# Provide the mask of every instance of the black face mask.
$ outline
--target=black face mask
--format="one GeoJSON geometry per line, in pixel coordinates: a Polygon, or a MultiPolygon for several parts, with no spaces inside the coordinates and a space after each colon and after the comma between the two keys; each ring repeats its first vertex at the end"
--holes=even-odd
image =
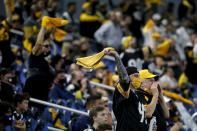
{"type": "Polygon", "coordinates": [[[51,53],[51,51],[49,51],[42,54],[44,55],[42,56],[46,57],[50,55],[51,53]]]}
{"type": "Polygon", "coordinates": [[[60,81],[59,79],[59,84],[64,87],[68,84],[67,83],[66,79],[61,79],[60,81]]]}

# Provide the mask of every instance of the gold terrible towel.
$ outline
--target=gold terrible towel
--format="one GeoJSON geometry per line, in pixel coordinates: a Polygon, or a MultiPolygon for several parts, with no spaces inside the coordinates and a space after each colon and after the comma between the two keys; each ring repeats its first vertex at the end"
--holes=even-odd
{"type": "Polygon", "coordinates": [[[157,55],[166,56],[172,43],[172,40],[171,39],[167,39],[163,41],[163,42],[156,46],[156,50],[155,55],[157,55]]]}
{"type": "Polygon", "coordinates": [[[61,29],[56,28],[58,29],[55,29],[54,34],[53,34],[56,41],[60,42],[64,40],[64,39],[67,34],[68,33],[61,29]]]}
{"type": "Polygon", "coordinates": [[[77,60],[77,63],[76,64],[80,65],[88,69],[96,69],[100,67],[102,64],[103,66],[103,62],[101,62],[101,60],[104,56],[105,51],[110,51],[115,49],[113,48],[110,47],[106,48],[102,51],[96,54],[86,57],[79,58],[75,59],[77,60]]]}
{"type": "Polygon", "coordinates": [[[185,98],[177,94],[166,90],[162,90],[164,96],[166,96],[175,100],[180,101],[184,103],[189,105],[194,106],[194,103],[192,101],[185,98]]]}
{"type": "Polygon", "coordinates": [[[44,27],[48,29],[52,28],[57,27],[63,26],[68,24],[70,22],[67,20],[65,20],[61,18],[53,18],[48,16],[44,16],[42,19],[42,24],[41,22],[42,27],[44,27]]]}

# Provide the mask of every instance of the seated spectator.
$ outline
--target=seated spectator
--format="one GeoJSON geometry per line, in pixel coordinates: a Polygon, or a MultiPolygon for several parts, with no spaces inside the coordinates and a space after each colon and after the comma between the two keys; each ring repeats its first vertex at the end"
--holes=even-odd
{"type": "Polygon", "coordinates": [[[110,113],[108,109],[107,111],[106,108],[101,107],[97,107],[97,108],[92,110],[91,112],[90,110],[90,117],[93,121],[93,128],[96,130],[98,130],[99,125],[104,124],[110,124],[110,125],[113,123],[109,123],[109,119],[108,118],[110,113]]]}
{"type": "Polygon", "coordinates": [[[66,90],[67,84],[67,83],[64,71],[59,71],[59,73],[58,71],[54,80],[54,82],[52,88],[49,93],[49,100],[56,100],[54,101],[61,100],[68,100],[72,99],[73,101],[74,97],[71,92],[70,92],[66,90]]]}
{"type": "Polygon", "coordinates": [[[156,73],[154,74],[162,75],[164,71],[165,67],[165,63],[166,64],[164,60],[164,57],[160,56],[155,56],[153,61],[154,62],[150,64],[148,68],[151,70],[149,71],[156,73]]]}
{"type": "Polygon", "coordinates": [[[23,115],[23,113],[25,113],[28,109],[29,99],[29,95],[25,93],[23,94],[16,94],[14,97],[14,104],[16,111],[16,113],[23,115]]]}
{"type": "Polygon", "coordinates": [[[72,131],[82,131],[90,129],[97,130],[98,126],[102,124],[107,124],[111,125],[113,123],[110,123],[109,118],[112,117],[108,114],[110,114],[109,110],[105,109],[107,108],[101,107],[97,107],[93,109],[90,112],[90,113],[89,117],[81,116],[76,119],[74,119],[71,123],[71,125],[72,131]]]}
{"type": "Polygon", "coordinates": [[[80,89],[82,85],[82,79],[84,79],[84,73],[80,70],[75,70],[75,69],[74,65],[72,66],[71,67],[71,71],[72,71],[71,74],[71,80],[68,85],[67,88],[68,91],[74,92],[80,89]],[[72,70],[72,69],[73,67],[74,69],[72,70]]]}
{"type": "Polygon", "coordinates": [[[12,118],[13,122],[12,124],[9,128],[8,126],[7,129],[15,130],[26,131],[27,127],[26,124],[28,115],[27,117],[27,114],[25,114],[27,111],[28,110],[29,96],[28,94],[17,94],[14,96],[14,100],[15,112],[14,110],[12,118]]]}
{"type": "Polygon", "coordinates": [[[177,88],[178,86],[177,80],[176,80],[174,76],[174,72],[172,68],[168,67],[170,68],[167,68],[165,73],[164,74],[159,80],[161,87],[163,88],[172,90],[177,88]]]}

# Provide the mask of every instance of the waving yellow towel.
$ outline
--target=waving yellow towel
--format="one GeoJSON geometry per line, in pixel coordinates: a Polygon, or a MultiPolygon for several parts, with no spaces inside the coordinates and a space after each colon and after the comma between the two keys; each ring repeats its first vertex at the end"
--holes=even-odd
{"type": "Polygon", "coordinates": [[[167,39],[165,40],[156,47],[156,51],[155,54],[158,55],[164,56],[167,55],[167,54],[172,43],[172,40],[171,39],[167,39]]]}
{"type": "Polygon", "coordinates": [[[146,33],[153,29],[155,25],[154,21],[151,19],[149,19],[145,25],[143,29],[143,32],[146,33]]]}
{"type": "Polygon", "coordinates": [[[60,42],[64,40],[64,39],[67,34],[68,33],[61,29],[56,28],[58,29],[55,29],[54,34],[53,34],[56,41],[60,42]]]}
{"type": "Polygon", "coordinates": [[[182,4],[188,8],[192,8],[192,6],[188,0],[183,0],[182,3],[182,4]]]}
{"type": "Polygon", "coordinates": [[[166,90],[162,90],[164,96],[166,96],[178,101],[180,101],[184,103],[189,105],[194,106],[194,103],[191,101],[177,94],[166,90]]]}
{"type": "Polygon", "coordinates": [[[98,53],[91,56],[79,58],[75,59],[77,60],[77,63],[76,64],[80,65],[88,69],[96,69],[102,65],[104,64],[101,62],[101,60],[104,56],[105,55],[104,52],[107,51],[114,50],[114,48],[109,47],[107,48],[106,48],[102,51],[98,53]]]}
{"type": "Polygon", "coordinates": [[[86,13],[82,13],[80,16],[80,22],[90,22],[99,21],[99,16],[95,15],[90,15],[86,13]]]}
{"type": "Polygon", "coordinates": [[[129,48],[129,44],[134,40],[134,36],[133,38],[130,34],[130,36],[123,37],[121,41],[122,44],[124,48],[125,49],[129,48]]]}
{"type": "Polygon", "coordinates": [[[58,27],[63,26],[68,24],[70,22],[67,20],[65,20],[61,18],[53,18],[48,16],[44,16],[42,19],[42,24],[41,22],[42,27],[44,27],[48,29],[55,27],[58,27]]]}
{"type": "Polygon", "coordinates": [[[152,38],[155,40],[159,40],[161,38],[161,34],[159,32],[155,32],[152,34],[152,38]]]}

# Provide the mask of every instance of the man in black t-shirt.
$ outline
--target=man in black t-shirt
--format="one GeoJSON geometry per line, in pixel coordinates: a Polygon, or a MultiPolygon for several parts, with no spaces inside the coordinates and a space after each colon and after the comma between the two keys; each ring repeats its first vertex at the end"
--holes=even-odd
{"type": "Polygon", "coordinates": [[[37,98],[43,100],[47,100],[48,98],[48,92],[50,87],[51,87],[53,80],[53,74],[54,74],[52,69],[48,63],[44,58],[50,54],[50,49],[49,38],[46,38],[47,34],[49,35],[49,31],[48,31],[43,27],[41,27],[41,29],[38,35],[37,40],[35,46],[34,46],[29,58],[29,76],[26,81],[24,91],[29,93],[31,97],[37,98]]]}
{"type": "Polygon", "coordinates": [[[148,125],[146,124],[146,120],[144,106],[141,101],[136,94],[133,87],[133,83],[132,79],[138,77],[138,72],[136,67],[129,67],[126,69],[122,63],[122,62],[117,52],[115,51],[108,51],[110,52],[105,52],[106,55],[110,55],[114,56],[117,64],[117,69],[119,76],[119,84],[118,84],[116,89],[115,90],[113,98],[113,111],[117,120],[117,124],[116,131],[147,131],[148,129],[148,125]]]}
{"type": "Polygon", "coordinates": [[[149,125],[149,128],[151,128],[153,119],[155,119],[155,123],[158,131],[166,131],[167,129],[166,123],[166,119],[169,118],[169,111],[167,106],[165,102],[160,88],[158,84],[154,79],[157,76],[151,73],[146,69],[139,71],[140,79],[141,77],[142,83],[141,88],[138,88],[136,91],[136,92],[138,96],[143,102],[143,103],[145,106],[146,111],[148,115],[147,116],[149,117],[147,117],[149,125]],[[158,95],[153,94],[150,90],[155,85],[158,89],[158,95]],[[152,102],[152,101],[157,101],[153,103],[152,102]]]}
{"type": "Polygon", "coordinates": [[[143,67],[143,65],[146,59],[149,58],[152,52],[150,48],[148,47],[146,47],[138,49],[134,49],[130,47],[129,48],[124,51],[126,52],[121,53],[121,59],[123,63],[123,65],[127,67],[130,66],[134,66],[138,68],[138,69],[142,69],[143,67]]]}

